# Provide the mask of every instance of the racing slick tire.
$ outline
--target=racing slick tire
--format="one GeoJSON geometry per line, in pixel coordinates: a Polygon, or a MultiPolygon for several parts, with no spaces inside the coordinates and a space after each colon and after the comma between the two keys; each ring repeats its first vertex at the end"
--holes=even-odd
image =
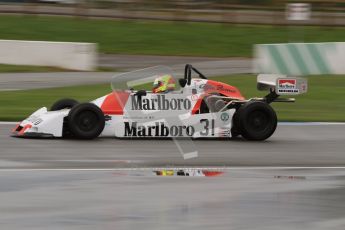
{"type": "Polygon", "coordinates": [[[62,99],[55,102],[51,107],[50,111],[56,111],[68,108],[70,109],[71,108],[78,104],[79,102],[73,99],[65,98],[67,99],[62,99]]]}
{"type": "Polygon", "coordinates": [[[94,104],[90,103],[82,103],[73,107],[70,111],[67,118],[69,131],[73,137],[80,139],[93,139],[99,136],[103,130],[105,125],[105,119],[104,115],[102,111],[99,107],[94,104]]]}
{"type": "Polygon", "coordinates": [[[233,117],[232,124],[231,133],[231,137],[234,138],[239,137],[237,136],[241,135],[239,128],[240,124],[239,123],[239,114],[238,116],[239,112],[237,111],[236,111],[233,117]]]}
{"type": "Polygon", "coordinates": [[[236,128],[243,137],[248,140],[259,141],[264,140],[268,138],[273,134],[276,129],[277,125],[277,117],[275,112],[269,104],[263,102],[257,101],[251,101],[253,102],[248,102],[241,106],[238,110],[235,115],[234,122],[236,128]]]}

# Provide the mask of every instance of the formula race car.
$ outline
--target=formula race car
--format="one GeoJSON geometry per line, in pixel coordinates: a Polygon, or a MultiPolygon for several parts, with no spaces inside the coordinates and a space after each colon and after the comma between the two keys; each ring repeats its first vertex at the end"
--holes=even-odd
{"type": "Polygon", "coordinates": [[[276,129],[277,123],[277,117],[275,112],[269,104],[273,102],[293,102],[295,99],[279,98],[279,95],[294,95],[303,93],[307,91],[307,80],[300,78],[292,78],[280,75],[270,75],[262,74],[258,76],[258,82],[257,86],[259,90],[269,90],[267,97],[246,99],[236,87],[220,82],[210,80],[192,66],[187,64],[183,76],[176,81],[170,68],[162,66],[154,67],[117,75],[112,80],[112,92],[89,103],[79,103],[72,99],[63,99],[56,102],[49,111],[44,107],[38,110],[17,125],[13,130],[13,136],[22,137],[56,137],[86,139],[92,139],[98,137],[138,138],[172,138],[176,137],[199,138],[231,138],[239,135],[248,140],[264,140],[270,137],[276,129]],[[139,88],[147,88],[149,82],[153,83],[153,91],[139,88]],[[196,74],[199,78],[192,78],[192,74],[196,74]]]}

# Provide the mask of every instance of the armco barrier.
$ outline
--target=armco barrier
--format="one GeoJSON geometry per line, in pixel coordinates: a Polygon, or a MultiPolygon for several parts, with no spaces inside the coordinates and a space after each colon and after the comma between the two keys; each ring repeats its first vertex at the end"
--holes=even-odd
{"type": "Polygon", "coordinates": [[[261,73],[283,74],[292,75],[307,75],[330,74],[345,74],[345,42],[334,42],[330,43],[296,43],[274,44],[262,44],[256,45],[254,53],[255,57],[254,64],[254,73],[261,73]]]}
{"type": "Polygon", "coordinates": [[[35,41],[5,40],[0,40],[0,63],[3,64],[24,65],[47,66],[51,66],[74,70],[91,71],[97,67],[97,48],[96,44],[90,43],[57,42],[35,41]]]}

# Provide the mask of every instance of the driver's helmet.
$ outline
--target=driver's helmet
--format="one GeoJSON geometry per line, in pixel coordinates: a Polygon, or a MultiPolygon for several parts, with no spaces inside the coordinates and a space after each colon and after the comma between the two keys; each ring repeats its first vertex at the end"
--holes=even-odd
{"type": "Polygon", "coordinates": [[[173,77],[171,75],[167,74],[165,75],[163,75],[156,78],[153,84],[153,93],[164,93],[172,91],[175,89],[175,81],[173,77]]]}

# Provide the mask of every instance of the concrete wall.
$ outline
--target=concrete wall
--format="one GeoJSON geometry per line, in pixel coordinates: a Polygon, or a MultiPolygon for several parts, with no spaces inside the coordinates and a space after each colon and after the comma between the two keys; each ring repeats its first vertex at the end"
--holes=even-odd
{"type": "Polygon", "coordinates": [[[0,63],[3,64],[24,65],[47,66],[51,66],[74,70],[91,71],[96,69],[97,65],[97,48],[96,44],[90,43],[55,42],[37,41],[2,40],[0,40],[0,63]]]}
{"type": "Polygon", "coordinates": [[[328,43],[296,43],[274,44],[264,44],[256,45],[255,48],[254,72],[259,73],[285,74],[292,75],[307,75],[330,74],[345,74],[345,42],[332,42],[328,43]]]}

